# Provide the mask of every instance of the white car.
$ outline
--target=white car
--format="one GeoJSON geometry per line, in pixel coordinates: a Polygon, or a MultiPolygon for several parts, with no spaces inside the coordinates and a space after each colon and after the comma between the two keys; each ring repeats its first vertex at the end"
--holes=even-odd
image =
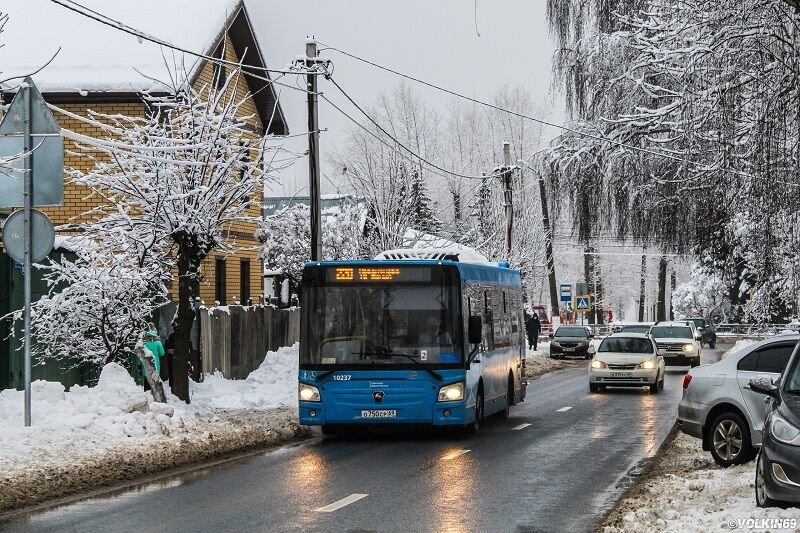
{"type": "Polygon", "coordinates": [[[650,330],[650,335],[657,345],[659,355],[663,355],[666,365],[685,366],[697,367],[700,363],[701,348],[700,342],[696,337],[693,327],[684,322],[657,322],[650,330]]]}
{"type": "Polygon", "coordinates": [[[656,345],[649,335],[638,333],[615,333],[605,338],[598,348],[589,366],[589,387],[591,392],[599,392],[609,386],[638,387],[646,386],[650,388],[651,393],[657,393],[664,387],[665,363],[664,358],[658,353],[656,345]]]}

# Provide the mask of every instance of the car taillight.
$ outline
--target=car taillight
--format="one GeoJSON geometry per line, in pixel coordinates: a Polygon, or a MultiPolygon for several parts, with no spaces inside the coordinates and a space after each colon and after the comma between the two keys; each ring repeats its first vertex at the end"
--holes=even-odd
{"type": "Polygon", "coordinates": [[[687,373],[684,377],[683,384],[683,389],[687,389],[692,379],[692,375],[687,373]]]}

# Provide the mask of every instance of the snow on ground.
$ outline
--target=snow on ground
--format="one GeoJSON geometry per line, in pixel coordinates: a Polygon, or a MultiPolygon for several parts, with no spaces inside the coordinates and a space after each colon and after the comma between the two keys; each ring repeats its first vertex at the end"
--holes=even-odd
{"type": "Polygon", "coordinates": [[[549,342],[538,343],[537,350],[527,350],[526,355],[526,377],[536,377],[552,371],[575,366],[577,362],[583,360],[571,359],[551,359],[549,356],[549,342]]]}
{"type": "Polygon", "coordinates": [[[722,354],[720,358],[723,359],[759,341],[754,339],[738,339],[732,347],[722,354]]]}
{"type": "Polygon", "coordinates": [[[244,380],[227,380],[219,375],[209,376],[203,383],[191,383],[192,404],[188,405],[171,395],[167,404],[155,403],[150,392],[144,393],[124,368],[116,364],[105,365],[96,387],[73,387],[67,393],[60,383],[37,381],[32,385],[32,427],[23,427],[23,391],[0,390],[0,511],[30,504],[49,498],[135,478],[171,467],[219,457],[237,451],[255,448],[293,438],[301,432],[297,419],[296,384],[298,349],[296,345],[268,353],[263,364],[244,380]]]}
{"type": "Polygon", "coordinates": [[[799,518],[800,510],[796,508],[781,509],[775,508],[761,509],[756,506],[754,493],[755,461],[725,469],[716,465],[708,452],[702,452],[700,440],[681,433],[675,438],[651,473],[620,503],[604,524],[604,533],[654,531],[679,532],[683,533],[730,530],[729,521],[765,518],[799,518]]]}

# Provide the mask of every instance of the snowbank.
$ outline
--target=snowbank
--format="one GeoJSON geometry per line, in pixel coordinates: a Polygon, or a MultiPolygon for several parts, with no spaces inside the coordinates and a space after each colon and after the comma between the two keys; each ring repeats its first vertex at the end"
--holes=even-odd
{"type": "Polygon", "coordinates": [[[740,339],[735,342],[734,346],[722,354],[720,358],[723,359],[735,353],[740,351],[753,344],[760,341],[753,339],[740,339]]]}
{"type": "Polygon", "coordinates": [[[700,532],[730,530],[729,521],[738,519],[759,518],[797,518],[800,513],[797,508],[780,509],[776,508],[761,509],[756,506],[754,492],[755,462],[725,469],[717,466],[708,452],[702,452],[700,440],[679,433],[650,474],[629,496],[623,499],[605,523],[604,532],[609,533],[624,531],[700,532]]]}
{"type": "Polygon", "coordinates": [[[191,382],[191,396],[193,405],[199,404],[207,407],[220,409],[269,408],[285,406],[297,409],[298,344],[293,346],[281,348],[276,352],[269,352],[259,368],[254,371],[244,380],[227,380],[219,373],[208,376],[200,383],[191,382]]]}
{"type": "Polygon", "coordinates": [[[68,393],[60,383],[37,381],[32,385],[32,427],[25,428],[23,422],[23,391],[3,390],[0,394],[0,511],[28,505],[47,499],[139,477],[173,467],[192,463],[293,438],[302,432],[297,421],[296,383],[298,345],[268,353],[262,365],[245,380],[227,380],[220,375],[210,376],[204,383],[190,383],[192,402],[189,406],[170,394],[168,404],[154,402],[151,393],[143,391],[120,364],[108,364],[103,369],[96,387],[73,387],[68,393]]]}
{"type": "Polygon", "coordinates": [[[549,342],[539,343],[536,350],[528,350],[526,354],[526,369],[525,376],[529,378],[539,376],[552,371],[575,366],[581,362],[579,360],[561,359],[551,359],[549,356],[549,342]]]}

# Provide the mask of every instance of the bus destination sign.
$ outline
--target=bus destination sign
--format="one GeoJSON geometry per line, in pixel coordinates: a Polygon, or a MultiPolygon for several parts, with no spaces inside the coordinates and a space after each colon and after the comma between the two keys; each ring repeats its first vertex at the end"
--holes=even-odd
{"type": "Polygon", "coordinates": [[[396,266],[346,266],[327,269],[327,280],[334,282],[429,282],[431,279],[431,272],[429,268],[403,268],[396,266]]]}

